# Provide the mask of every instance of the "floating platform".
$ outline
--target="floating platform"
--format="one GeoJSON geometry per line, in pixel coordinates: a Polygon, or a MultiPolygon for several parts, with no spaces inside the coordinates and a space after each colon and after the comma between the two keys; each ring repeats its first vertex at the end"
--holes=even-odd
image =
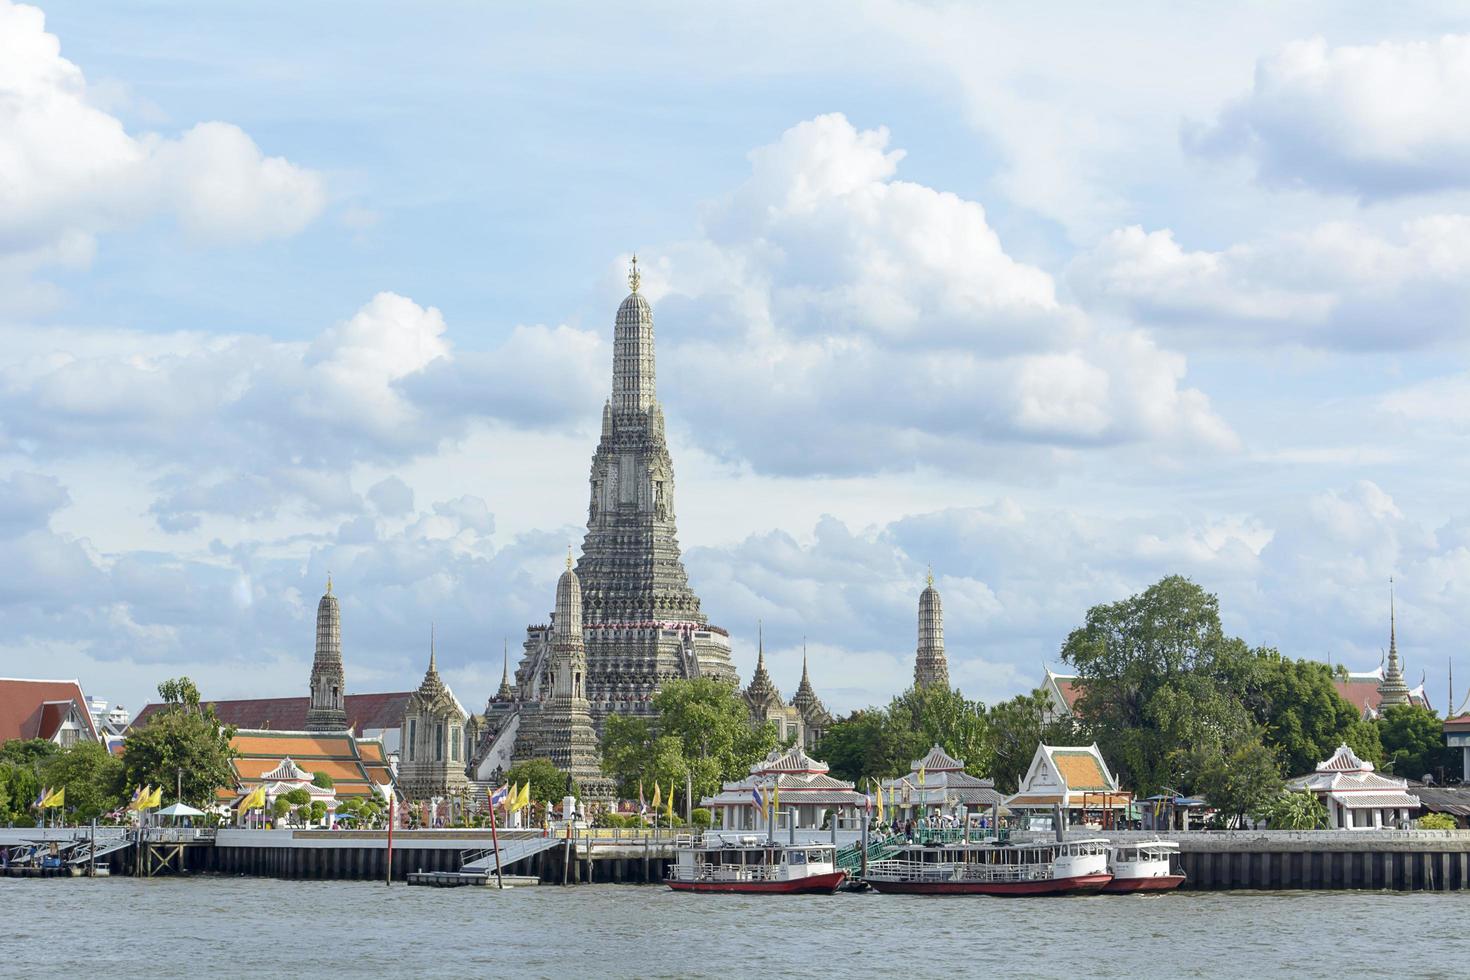
{"type": "MultiPolygon", "coordinates": [[[[438,872],[411,872],[406,876],[407,884],[414,886],[441,887],[487,887],[496,888],[501,883],[493,873],[436,871],[438,872]]],[[[517,875],[504,875],[502,879],[505,887],[522,887],[540,885],[540,880],[537,876],[517,875]]]]}

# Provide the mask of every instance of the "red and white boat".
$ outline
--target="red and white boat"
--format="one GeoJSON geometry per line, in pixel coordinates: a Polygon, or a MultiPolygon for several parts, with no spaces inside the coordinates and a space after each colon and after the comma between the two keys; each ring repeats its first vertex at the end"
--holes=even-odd
{"type": "Polygon", "coordinates": [[[1146,842],[1117,844],[1112,848],[1109,865],[1114,877],[1102,890],[1109,893],[1157,892],[1173,890],[1183,883],[1186,876],[1179,867],[1179,842],[1156,840],[1146,842]]]}
{"type": "Polygon", "coordinates": [[[893,858],[871,863],[864,879],[876,892],[939,895],[964,894],[1003,896],[1032,896],[1089,894],[1101,891],[1113,878],[1107,867],[1108,841],[1102,838],[1069,841],[1014,844],[975,843],[944,845],[910,845],[893,858]]]}
{"type": "Polygon", "coordinates": [[[757,835],[749,835],[728,840],[715,834],[676,845],[674,862],[665,881],[675,891],[722,893],[827,894],[834,893],[846,878],[846,872],[836,867],[836,847],[829,843],[778,843],[757,835]]]}

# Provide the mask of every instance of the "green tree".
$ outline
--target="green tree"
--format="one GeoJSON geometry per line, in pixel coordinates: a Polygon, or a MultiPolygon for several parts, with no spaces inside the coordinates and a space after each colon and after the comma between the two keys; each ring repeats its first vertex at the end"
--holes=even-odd
{"type": "Polygon", "coordinates": [[[1225,754],[1207,750],[1199,764],[1193,783],[1195,790],[1216,807],[1227,826],[1240,824],[1247,814],[1256,813],[1271,800],[1281,795],[1283,786],[1275,753],[1257,738],[1252,738],[1225,754]]]}
{"type": "Polygon", "coordinates": [[[38,767],[28,764],[9,762],[0,762],[0,796],[5,799],[4,808],[0,810],[0,819],[7,823],[13,823],[28,827],[33,817],[30,807],[41,787],[38,767]]]}
{"type": "Polygon", "coordinates": [[[654,698],[655,719],[609,716],[602,739],[603,771],[617,780],[620,795],[635,799],[641,781],[646,799],[651,799],[655,783],[666,793],[671,783],[682,797],[689,779],[696,798],[717,792],[722,781],[747,775],[750,766],[780,744],[773,724],[751,727],[748,712],[731,684],[707,678],[668,682],[654,698]]]}
{"type": "Polygon", "coordinates": [[[1440,813],[1429,813],[1417,819],[1416,824],[1418,829],[1429,830],[1455,830],[1458,826],[1454,817],[1448,814],[1440,813]]]}
{"type": "Polygon", "coordinates": [[[303,788],[297,788],[289,791],[278,798],[285,799],[291,806],[301,806],[311,804],[311,797],[308,791],[303,788]]]}
{"type": "Polygon", "coordinates": [[[702,807],[696,807],[691,812],[690,823],[701,831],[709,829],[713,821],[713,815],[710,809],[702,807]]]}
{"type": "Polygon", "coordinates": [[[0,744],[0,762],[26,766],[38,773],[46,761],[60,752],[60,748],[53,742],[40,738],[24,740],[16,739],[0,744]]]}
{"type": "Polygon", "coordinates": [[[1243,693],[1247,705],[1263,730],[1264,743],[1276,750],[1286,773],[1298,776],[1313,771],[1318,761],[1328,758],[1340,744],[1356,733],[1361,719],[1358,711],[1336,692],[1331,670],[1323,663],[1284,658],[1273,649],[1256,651],[1256,669],[1243,693]]]}
{"type": "Polygon", "coordinates": [[[234,787],[235,778],[229,762],[235,753],[230,743],[236,729],[220,724],[211,706],[201,705],[198,690],[187,677],[162,682],[158,687],[164,707],[150,717],[147,724],[130,732],[125,744],[123,761],[126,786],[150,784],[172,787],[181,773],[183,801],[202,808],[213,802],[216,790],[221,787],[234,787]]]}
{"type": "Polygon", "coordinates": [[[889,773],[908,770],[912,761],[921,758],[935,744],[965,763],[965,769],[973,775],[984,776],[991,771],[994,751],[984,703],[965,698],[959,690],[941,686],[913,686],[891,701],[886,713],[885,735],[891,752],[896,750],[899,755],[889,773]]]}
{"type": "Polygon", "coordinates": [[[1316,795],[1308,792],[1291,792],[1279,794],[1262,802],[1254,812],[1254,816],[1267,822],[1268,830],[1305,830],[1326,829],[1328,825],[1328,816],[1326,808],[1316,795]]]}
{"type": "Polygon", "coordinates": [[[1395,705],[1384,709],[1377,723],[1387,768],[1400,777],[1418,779],[1427,774],[1438,774],[1445,767],[1447,760],[1442,724],[1433,710],[1413,705],[1395,705]]]}
{"type": "Polygon", "coordinates": [[[327,812],[327,806],[325,802],[320,800],[316,800],[311,802],[309,809],[309,816],[312,823],[319,823],[324,820],[327,812]]]}
{"type": "Polygon", "coordinates": [[[43,764],[42,779],[44,784],[53,788],[64,787],[66,791],[66,809],[78,820],[91,820],[122,805],[122,762],[101,743],[84,740],[52,756],[43,764]]]}
{"type": "Polygon", "coordinates": [[[1061,745],[1087,744],[1092,740],[1082,725],[1071,717],[1051,719],[1051,700],[1045,690],[1037,689],[1029,694],[1023,694],[992,706],[987,714],[994,760],[990,772],[998,791],[1009,794],[1015,792],[1040,744],[1061,745]]]}
{"type": "Polygon", "coordinates": [[[821,756],[829,765],[831,774],[836,778],[853,781],[876,774],[889,774],[892,770],[892,758],[885,745],[884,729],[886,718],[882,709],[868,708],[854,711],[830,726],[822,738],[819,748],[821,756]]]}
{"type": "Polygon", "coordinates": [[[509,783],[516,784],[528,783],[530,787],[530,796],[533,801],[544,802],[553,802],[560,801],[566,793],[567,783],[567,775],[548,759],[539,758],[525,761],[514,766],[507,772],[506,779],[509,783]]]}
{"type": "Polygon", "coordinates": [[[1130,599],[1089,609],[1084,625],[1071,633],[1062,647],[1063,658],[1076,667],[1083,687],[1076,712],[1087,720],[1105,757],[1124,783],[1147,795],[1166,787],[1187,789],[1191,769],[1198,773],[1206,756],[1223,757],[1248,741],[1253,721],[1238,693],[1250,683],[1254,660],[1244,641],[1223,634],[1216,598],[1182,576],[1169,576],[1130,599]]]}
{"type": "Polygon", "coordinates": [[[289,800],[282,796],[276,798],[271,807],[271,811],[277,822],[283,819],[290,813],[292,806],[289,800]]]}
{"type": "Polygon", "coordinates": [[[314,772],[312,782],[316,787],[324,789],[333,789],[335,785],[333,778],[328,774],[324,772],[314,772]]]}

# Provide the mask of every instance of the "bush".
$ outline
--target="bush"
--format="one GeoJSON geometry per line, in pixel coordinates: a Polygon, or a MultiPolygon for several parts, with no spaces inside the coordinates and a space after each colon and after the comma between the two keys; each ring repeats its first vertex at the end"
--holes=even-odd
{"type": "Polygon", "coordinates": [[[1431,813],[1417,819],[1417,828],[1427,830],[1451,830],[1456,829],[1458,825],[1453,817],[1447,814],[1431,813]]]}
{"type": "Polygon", "coordinates": [[[298,788],[288,792],[280,798],[295,806],[301,806],[311,803],[311,798],[309,792],[303,788],[298,788]]]}
{"type": "Polygon", "coordinates": [[[712,811],[706,808],[700,807],[692,810],[691,815],[691,823],[697,828],[702,831],[709,829],[713,822],[713,816],[712,811]]]}
{"type": "Polygon", "coordinates": [[[330,775],[324,772],[315,772],[313,776],[312,783],[319,788],[326,789],[330,789],[334,788],[334,781],[330,775]]]}

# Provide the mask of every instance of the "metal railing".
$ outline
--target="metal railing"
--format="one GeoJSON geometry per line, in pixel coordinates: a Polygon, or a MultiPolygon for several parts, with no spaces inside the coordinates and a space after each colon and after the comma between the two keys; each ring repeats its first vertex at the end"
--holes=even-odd
{"type": "Polygon", "coordinates": [[[692,868],[675,865],[669,869],[668,880],[687,882],[752,882],[776,880],[780,877],[779,866],[753,865],[747,866],[702,864],[692,868]]]}
{"type": "Polygon", "coordinates": [[[1038,864],[1003,864],[991,865],[972,863],[937,863],[896,859],[880,861],[870,864],[867,877],[890,881],[923,882],[973,881],[980,882],[1021,882],[1050,880],[1053,876],[1053,867],[1050,863],[1038,864]]]}

